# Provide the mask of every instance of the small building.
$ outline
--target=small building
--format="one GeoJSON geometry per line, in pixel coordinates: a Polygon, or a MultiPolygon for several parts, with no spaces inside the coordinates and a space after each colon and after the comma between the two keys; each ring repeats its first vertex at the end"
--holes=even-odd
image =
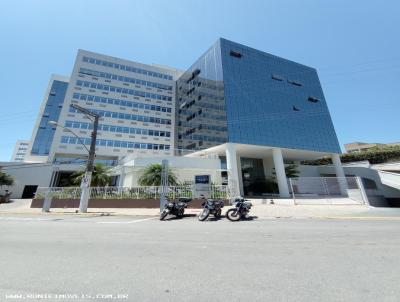
{"type": "Polygon", "coordinates": [[[122,164],[112,169],[112,174],[118,177],[117,184],[122,187],[126,187],[139,186],[138,180],[147,166],[154,164],[162,164],[162,160],[167,160],[169,168],[177,177],[179,183],[193,184],[195,175],[209,175],[211,178],[211,182],[217,184],[222,184],[224,180],[221,172],[226,171],[226,170],[221,169],[221,162],[218,156],[200,156],[177,156],[139,157],[133,158],[127,157],[122,164]]]}

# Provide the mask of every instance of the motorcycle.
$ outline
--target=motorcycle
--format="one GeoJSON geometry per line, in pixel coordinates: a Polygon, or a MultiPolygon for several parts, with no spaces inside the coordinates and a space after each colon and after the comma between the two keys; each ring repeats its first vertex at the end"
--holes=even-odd
{"type": "Polygon", "coordinates": [[[163,211],[160,214],[160,220],[162,220],[168,215],[174,215],[179,218],[182,218],[184,215],[184,209],[187,208],[187,203],[191,201],[193,199],[187,198],[179,198],[177,202],[168,200],[164,207],[163,211]]]}
{"type": "Polygon", "coordinates": [[[201,213],[199,214],[198,219],[199,221],[203,221],[207,219],[210,214],[213,214],[215,218],[220,218],[222,210],[220,210],[224,207],[224,203],[222,200],[218,200],[208,199],[202,203],[203,209],[201,213]]]}
{"type": "Polygon", "coordinates": [[[226,216],[230,221],[238,221],[243,218],[247,217],[250,210],[252,206],[252,204],[243,198],[241,197],[235,199],[235,200],[231,203],[235,205],[235,208],[232,208],[227,211],[226,216]]]}

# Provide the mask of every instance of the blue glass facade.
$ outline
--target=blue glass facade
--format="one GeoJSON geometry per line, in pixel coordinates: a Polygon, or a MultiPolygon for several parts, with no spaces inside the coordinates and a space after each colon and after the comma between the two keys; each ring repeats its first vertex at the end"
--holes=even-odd
{"type": "Polygon", "coordinates": [[[54,121],[58,122],[60,114],[64,101],[68,85],[68,83],[62,81],[54,80],[51,86],[50,92],[44,109],[36,135],[33,142],[31,153],[33,155],[45,156],[49,155],[50,149],[53,141],[55,130],[55,126],[49,125],[48,122],[50,121],[54,121]]]}
{"type": "MultiPolygon", "coordinates": [[[[316,70],[312,68],[236,43],[223,39],[219,39],[212,48],[205,53],[178,81],[178,85],[191,89],[189,84],[197,79],[188,82],[194,71],[200,70],[198,76],[200,80],[202,76],[223,90],[218,93],[219,98],[208,97],[208,103],[225,107],[220,110],[208,108],[197,102],[194,110],[185,111],[181,109],[177,113],[178,145],[184,148],[188,146],[198,150],[202,148],[195,136],[196,130],[188,136],[186,132],[202,121],[211,124],[218,123],[217,116],[225,120],[227,131],[220,132],[226,141],[237,143],[336,153],[340,153],[340,148],[316,70]],[[204,120],[201,115],[196,115],[199,111],[209,116],[204,120]],[[187,116],[196,116],[187,122],[187,116]]],[[[192,85],[194,89],[190,93],[198,97],[205,93],[202,89],[192,85]]],[[[185,94],[178,91],[178,108],[183,105],[179,98],[184,99],[185,94]]],[[[222,143],[211,141],[206,147],[222,143]]]]}

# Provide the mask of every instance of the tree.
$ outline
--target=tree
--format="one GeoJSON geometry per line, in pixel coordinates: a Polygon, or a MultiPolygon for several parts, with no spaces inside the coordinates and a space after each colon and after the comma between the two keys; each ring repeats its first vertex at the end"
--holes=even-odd
{"type": "Polygon", "coordinates": [[[0,187],[3,186],[10,186],[14,184],[14,179],[8,174],[4,172],[0,171],[0,187]]]}
{"type": "MultiPolygon", "coordinates": [[[[142,172],[142,174],[139,179],[138,181],[139,185],[144,186],[161,186],[161,182],[162,166],[161,164],[151,164],[145,168],[142,172]]],[[[178,179],[171,169],[168,169],[168,184],[174,186],[178,184],[178,179]]]]}
{"type": "MultiPolygon", "coordinates": [[[[285,173],[287,178],[297,178],[299,175],[299,171],[297,169],[297,165],[293,164],[285,166],[285,173]]],[[[272,172],[273,176],[274,177],[272,177],[275,182],[276,178],[276,172],[274,167],[272,172]]]]}
{"type": "MultiPolygon", "coordinates": [[[[381,147],[359,152],[347,153],[340,155],[341,161],[343,163],[351,162],[364,161],[368,160],[371,164],[377,164],[396,161],[400,161],[400,146],[396,145],[391,146],[387,146],[381,147]]],[[[320,159],[311,161],[305,161],[301,163],[304,165],[332,165],[332,161],[330,157],[325,157],[320,159]]]]}
{"type": "MultiPolygon", "coordinates": [[[[102,164],[98,163],[94,165],[94,171],[92,172],[91,185],[91,186],[98,187],[106,186],[110,184],[111,182],[111,177],[109,174],[109,169],[105,166],[102,164]]],[[[73,179],[73,183],[77,185],[81,184],[82,180],[85,175],[85,170],[81,170],[72,174],[71,176],[73,179]]]]}

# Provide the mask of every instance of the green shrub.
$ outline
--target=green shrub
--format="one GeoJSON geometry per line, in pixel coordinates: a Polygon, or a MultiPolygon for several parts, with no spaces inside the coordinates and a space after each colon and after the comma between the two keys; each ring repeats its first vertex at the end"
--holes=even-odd
{"type": "MultiPolygon", "coordinates": [[[[352,153],[348,153],[340,155],[342,163],[361,161],[365,161],[367,160],[372,164],[378,164],[387,162],[391,161],[400,160],[400,145],[395,147],[387,147],[379,149],[375,149],[367,151],[352,153]]],[[[318,160],[310,161],[305,161],[301,164],[308,165],[328,165],[332,164],[331,157],[327,157],[318,160]]]]}

